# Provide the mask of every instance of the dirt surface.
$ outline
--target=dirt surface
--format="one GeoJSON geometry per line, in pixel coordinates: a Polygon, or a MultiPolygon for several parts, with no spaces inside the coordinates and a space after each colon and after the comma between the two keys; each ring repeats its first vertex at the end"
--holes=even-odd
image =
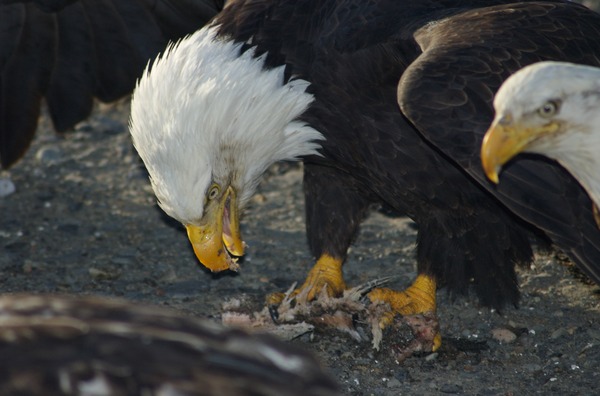
{"type": "MultiPolygon", "coordinates": [[[[0,198],[0,291],[4,293],[28,291],[112,296],[166,306],[219,322],[223,303],[234,297],[257,309],[262,306],[266,294],[287,289],[294,282],[303,280],[312,263],[305,243],[300,165],[280,164],[270,169],[244,218],[241,229],[249,247],[240,274],[211,275],[198,264],[182,227],[165,217],[157,206],[143,167],[133,149],[127,130],[128,101],[97,109],[93,116],[64,137],[53,134],[45,117],[32,148],[21,162],[2,175],[4,186],[14,183],[16,192],[0,198]]],[[[315,352],[348,395],[453,394],[508,395],[539,394],[594,394],[600,382],[600,295],[598,286],[584,283],[555,252],[539,252],[534,267],[519,274],[522,290],[521,308],[500,313],[480,308],[472,299],[450,300],[443,290],[438,292],[439,316],[444,342],[439,352],[419,354],[398,364],[389,348],[376,353],[367,342],[359,343],[343,333],[318,331],[291,341],[315,352]]],[[[415,276],[414,246],[417,227],[409,219],[388,217],[374,211],[366,222],[345,266],[346,281],[351,286],[389,275],[395,276],[392,287],[405,288],[415,276]]]]}

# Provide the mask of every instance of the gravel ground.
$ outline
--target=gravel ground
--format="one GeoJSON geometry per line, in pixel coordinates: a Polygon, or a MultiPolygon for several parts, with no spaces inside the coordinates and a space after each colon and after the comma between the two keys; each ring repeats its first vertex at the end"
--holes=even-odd
{"type": "MultiPolygon", "coordinates": [[[[91,118],[63,137],[53,134],[45,117],[32,148],[21,162],[0,177],[4,186],[14,183],[17,191],[0,198],[0,292],[56,292],[113,296],[167,306],[219,322],[223,302],[236,297],[259,309],[268,293],[287,289],[294,281],[302,281],[312,263],[305,244],[300,165],[282,163],[270,169],[242,222],[242,231],[249,248],[239,274],[212,275],[197,263],[183,228],[166,217],[157,206],[144,170],[132,147],[127,130],[128,100],[109,106],[100,106],[91,118]]],[[[340,383],[346,395],[450,394],[492,395],[553,394],[593,395],[600,382],[600,295],[598,286],[587,283],[557,252],[539,252],[533,267],[519,273],[523,296],[520,308],[497,313],[477,306],[473,299],[450,300],[443,290],[438,293],[439,315],[444,344],[437,353],[418,354],[398,364],[388,349],[376,353],[368,343],[358,343],[342,333],[318,331],[291,341],[312,350],[340,383]]],[[[394,274],[393,288],[406,287],[415,275],[414,245],[416,225],[406,218],[392,218],[375,211],[365,223],[345,267],[347,284],[353,285],[394,274]]]]}
{"type": "MultiPolygon", "coordinates": [[[[128,100],[109,106],[99,106],[91,118],[63,137],[54,135],[47,118],[43,116],[35,142],[24,159],[9,171],[0,174],[0,293],[29,291],[111,296],[165,306],[219,322],[224,303],[233,298],[243,300],[248,307],[259,309],[268,293],[285,290],[294,282],[303,280],[312,263],[305,244],[300,165],[279,164],[270,169],[243,220],[241,230],[249,246],[240,274],[213,275],[198,264],[182,227],[165,216],[157,206],[144,170],[132,146],[127,130],[128,100]]],[[[398,364],[388,348],[375,352],[368,342],[359,343],[336,331],[316,331],[291,341],[313,351],[349,395],[401,395],[405,394],[526,395],[532,394],[595,395],[600,382],[600,288],[590,283],[561,255],[553,251],[539,251],[532,267],[519,273],[523,296],[519,309],[508,309],[501,313],[480,308],[473,299],[450,300],[443,290],[438,292],[438,313],[444,340],[439,352],[418,354],[398,364]]],[[[394,274],[393,288],[405,288],[417,274],[414,250],[416,227],[409,219],[387,217],[375,210],[364,224],[344,270],[347,284],[354,285],[394,274]]],[[[598,0],[582,2],[598,10],[598,0]]]]}

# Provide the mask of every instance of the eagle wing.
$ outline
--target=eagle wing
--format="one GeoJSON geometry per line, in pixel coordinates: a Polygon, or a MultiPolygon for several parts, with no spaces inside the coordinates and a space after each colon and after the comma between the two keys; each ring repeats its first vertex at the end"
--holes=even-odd
{"type": "Polygon", "coordinates": [[[298,347],[266,334],[252,334],[239,329],[227,329],[218,324],[157,306],[138,304],[115,299],[20,293],[0,296],[0,352],[15,358],[0,360],[0,386],[4,395],[24,394],[31,395],[87,394],[84,389],[102,389],[99,394],[225,395],[232,396],[266,395],[298,396],[302,395],[329,396],[341,395],[335,382],[312,355],[298,347]]]}
{"type": "Polygon", "coordinates": [[[2,167],[8,167],[21,157],[33,138],[37,125],[41,102],[45,98],[55,129],[65,131],[90,114],[94,98],[107,102],[115,100],[129,93],[148,61],[165,48],[166,44],[198,29],[219,12],[223,5],[221,0],[152,1],[148,0],[38,0],[33,2],[24,0],[5,0],[0,5],[0,18],[3,22],[0,29],[0,160],[2,167]]]}
{"type": "Polygon", "coordinates": [[[467,11],[426,25],[415,32],[414,37],[423,52],[403,73],[398,86],[398,101],[402,111],[424,137],[496,197],[515,214],[540,229],[573,259],[593,280],[600,281],[600,233],[593,219],[591,202],[581,187],[563,168],[552,162],[538,158],[521,158],[505,168],[502,183],[497,186],[487,181],[481,166],[479,155],[482,138],[493,117],[492,103],[495,92],[506,78],[521,67],[542,60],[562,60],[592,65],[600,65],[600,61],[594,54],[600,54],[600,16],[579,5],[556,3],[522,3],[467,11]]]}

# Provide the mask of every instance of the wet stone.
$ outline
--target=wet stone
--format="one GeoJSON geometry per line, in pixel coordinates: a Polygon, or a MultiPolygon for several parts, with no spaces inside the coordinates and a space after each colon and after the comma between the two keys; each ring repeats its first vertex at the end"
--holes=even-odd
{"type": "Polygon", "coordinates": [[[101,281],[108,280],[114,280],[120,277],[121,271],[113,269],[107,268],[100,268],[90,267],[88,270],[90,276],[95,280],[101,281]]]}
{"type": "Polygon", "coordinates": [[[539,364],[531,363],[533,364],[527,364],[523,365],[523,369],[526,371],[533,372],[540,371],[542,370],[542,366],[539,364]]]}
{"type": "Polygon", "coordinates": [[[568,331],[564,328],[559,328],[552,332],[550,338],[554,340],[555,340],[561,337],[566,336],[568,335],[568,331]]]}
{"type": "Polygon", "coordinates": [[[5,178],[0,178],[0,198],[3,198],[8,196],[14,193],[16,190],[15,184],[13,183],[11,179],[5,178]]]}
{"type": "Polygon", "coordinates": [[[47,166],[55,165],[59,163],[63,158],[63,153],[61,149],[57,147],[51,146],[46,146],[48,147],[43,147],[38,150],[36,154],[36,158],[40,164],[47,166]]]}
{"type": "Polygon", "coordinates": [[[493,339],[499,342],[507,344],[513,342],[517,339],[517,335],[515,333],[508,329],[504,328],[497,328],[490,331],[493,339]]]}
{"type": "Polygon", "coordinates": [[[401,386],[403,384],[396,378],[391,378],[388,382],[387,380],[387,384],[386,384],[388,388],[393,388],[401,386]]]}
{"type": "Polygon", "coordinates": [[[127,266],[135,263],[135,259],[133,257],[127,256],[116,256],[111,258],[111,263],[122,266],[127,266]]]}

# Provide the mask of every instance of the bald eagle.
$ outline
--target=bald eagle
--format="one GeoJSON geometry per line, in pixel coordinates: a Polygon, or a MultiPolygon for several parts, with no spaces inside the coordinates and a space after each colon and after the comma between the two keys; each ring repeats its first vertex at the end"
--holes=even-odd
{"type": "MultiPolygon", "coordinates": [[[[373,204],[380,204],[411,217],[418,224],[417,249],[418,274],[413,284],[403,291],[380,288],[369,293],[370,300],[388,302],[393,314],[435,313],[437,287],[445,286],[455,294],[474,290],[483,305],[495,307],[517,303],[519,294],[515,265],[532,261],[531,237],[541,234],[566,252],[593,279],[600,282],[600,232],[589,215],[590,208],[579,204],[586,196],[569,174],[556,165],[527,161],[507,169],[499,187],[487,181],[479,157],[482,138],[493,117],[492,97],[508,75],[524,66],[545,59],[600,65],[600,15],[569,1],[533,1],[425,0],[421,1],[299,0],[291,2],[271,0],[232,0],[209,25],[168,48],[141,78],[133,94],[130,127],[133,141],[150,174],[152,186],[162,209],[185,226],[198,260],[212,271],[239,270],[237,259],[245,249],[238,220],[266,168],[278,160],[303,160],[307,235],[310,250],[316,261],[300,289],[314,299],[323,289],[336,296],[346,288],[341,269],[360,224],[373,204]]],[[[442,344],[438,334],[433,349],[442,344]]]]}
{"type": "Polygon", "coordinates": [[[229,329],[164,308],[98,297],[74,297],[55,295],[14,294],[0,296],[0,354],[12,357],[0,360],[0,393],[4,395],[162,395],[299,396],[304,395],[327,396],[339,395],[338,387],[313,356],[272,336],[253,334],[237,329],[229,329]]]}
{"type": "Polygon", "coordinates": [[[494,101],[496,116],[492,125],[484,137],[481,154],[484,169],[488,177],[495,183],[499,182],[498,174],[502,166],[521,151],[544,155],[557,161],[562,165],[578,180],[594,202],[594,213],[596,221],[600,227],[600,215],[597,210],[600,203],[600,112],[600,68],[563,62],[546,61],[525,67],[507,79],[496,94],[494,101]]]}

